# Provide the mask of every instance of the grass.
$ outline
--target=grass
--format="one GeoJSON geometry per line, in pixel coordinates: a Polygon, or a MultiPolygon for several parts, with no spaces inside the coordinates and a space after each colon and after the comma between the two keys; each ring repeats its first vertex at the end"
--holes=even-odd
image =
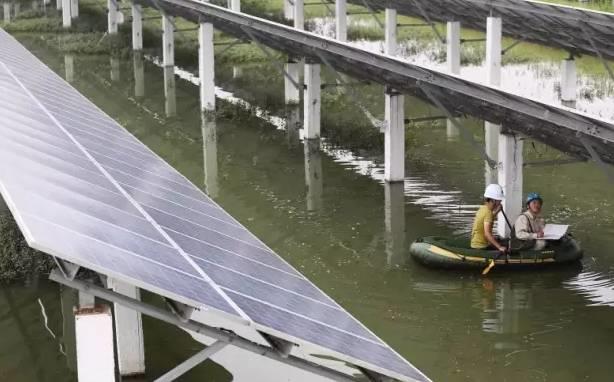
{"type": "MultiPolygon", "coordinates": [[[[33,249],[28,246],[16,223],[7,209],[0,213],[0,236],[2,239],[0,242],[0,284],[4,284],[20,280],[36,278],[39,275],[48,274],[55,265],[51,257],[33,249]]],[[[1,199],[0,203],[4,203],[1,199]]]]}

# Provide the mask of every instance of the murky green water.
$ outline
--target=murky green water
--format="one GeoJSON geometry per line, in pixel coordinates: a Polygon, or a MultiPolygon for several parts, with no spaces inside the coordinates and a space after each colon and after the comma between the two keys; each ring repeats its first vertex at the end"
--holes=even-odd
{"type": "MultiPolygon", "coordinates": [[[[164,71],[148,62],[144,63],[144,96],[136,84],[132,57],[112,63],[109,57],[74,57],[73,85],[193,181],[213,194],[219,203],[269,245],[424,372],[436,381],[611,381],[611,357],[614,352],[614,191],[598,168],[591,164],[525,168],[525,189],[543,192],[549,219],[571,224],[586,253],[582,269],[571,268],[510,274],[492,273],[487,279],[475,274],[431,271],[412,262],[405,251],[415,238],[432,234],[451,235],[467,230],[484,184],[484,163],[468,144],[447,135],[445,121],[417,125],[411,130],[406,184],[390,187],[382,185],[378,151],[357,153],[325,145],[321,150],[306,150],[296,136],[251,116],[219,118],[214,126],[200,124],[197,87],[177,78],[174,86],[166,85],[167,95],[175,91],[175,100],[165,98],[164,71]]],[[[0,289],[0,381],[57,381],[74,379],[74,348],[69,314],[74,297],[46,281],[0,289]],[[41,309],[41,302],[48,318],[47,331],[41,309]]],[[[231,67],[217,68],[217,85],[276,115],[283,115],[283,78],[270,66],[255,66],[233,72],[231,67]]],[[[148,319],[144,322],[149,380],[201,348],[182,332],[148,319]]],[[[339,106],[349,98],[330,90],[325,97],[323,113],[362,124],[362,115],[339,106]]],[[[65,59],[28,37],[21,40],[61,76],[66,76],[65,59]]],[[[229,380],[228,373],[210,363],[192,372],[186,380],[229,380]]],[[[381,87],[360,88],[361,97],[375,110],[384,110],[381,87]]],[[[561,156],[540,144],[525,143],[527,161],[561,156]]],[[[408,118],[439,113],[410,98],[407,103],[408,118]]],[[[480,120],[467,120],[479,140],[480,120]]],[[[324,132],[332,129],[329,119],[325,118],[324,132]]],[[[354,131],[351,121],[339,128],[354,131]]]]}

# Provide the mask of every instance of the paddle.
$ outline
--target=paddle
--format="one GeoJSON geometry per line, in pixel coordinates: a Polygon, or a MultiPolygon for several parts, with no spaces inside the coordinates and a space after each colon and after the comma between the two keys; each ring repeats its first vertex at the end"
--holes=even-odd
{"type": "MultiPolygon", "coordinates": [[[[498,252],[500,253],[494,258],[496,259],[491,259],[491,260],[486,268],[482,271],[482,275],[485,275],[489,273],[491,269],[495,266],[495,262],[502,254],[502,252],[498,252]]],[[[501,209],[500,213],[502,213],[507,224],[510,229],[510,231],[514,231],[509,220],[503,209],[501,209]]],[[[508,255],[511,250],[511,234],[510,232],[510,236],[508,239],[508,251],[506,252],[508,255]]]]}

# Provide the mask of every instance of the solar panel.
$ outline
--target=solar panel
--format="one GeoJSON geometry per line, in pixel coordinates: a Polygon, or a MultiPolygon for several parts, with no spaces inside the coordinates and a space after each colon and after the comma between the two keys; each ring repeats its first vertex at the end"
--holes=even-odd
{"type": "Polygon", "coordinates": [[[363,6],[367,4],[373,9],[381,10],[387,7],[397,9],[400,14],[441,22],[460,21],[464,26],[485,31],[487,16],[501,17],[504,34],[523,40],[533,41],[565,49],[614,58],[614,14],[535,1],[517,0],[349,0],[350,3],[363,6]]]}
{"type": "Polygon", "coordinates": [[[29,244],[37,249],[198,308],[207,308],[226,317],[251,322],[257,330],[300,344],[314,345],[349,363],[404,381],[428,379],[265,245],[185,178],[40,62],[10,36],[0,29],[0,117],[0,188],[29,244]]]}

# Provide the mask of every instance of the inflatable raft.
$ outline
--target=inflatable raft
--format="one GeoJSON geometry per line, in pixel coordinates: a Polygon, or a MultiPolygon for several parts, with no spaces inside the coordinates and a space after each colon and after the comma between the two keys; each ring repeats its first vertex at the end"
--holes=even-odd
{"type": "Polygon", "coordinates": [[[561,240],[549,242],[544,250],[513,250],[509,256],[500,255],[499,251],[473,249],[469,247],[469,239],[465,238],[459,239],[451,239],[439,237],[427,237],[416,240],[410,247],[410,254],[414,259],[428,267],[454,269],[482,269],[488,266],[493,259],[497,268],[510,268],[544,266],[576,262],[583,257],[583,251],[575,240],[570,236],[565,236],[561,240]]]}

